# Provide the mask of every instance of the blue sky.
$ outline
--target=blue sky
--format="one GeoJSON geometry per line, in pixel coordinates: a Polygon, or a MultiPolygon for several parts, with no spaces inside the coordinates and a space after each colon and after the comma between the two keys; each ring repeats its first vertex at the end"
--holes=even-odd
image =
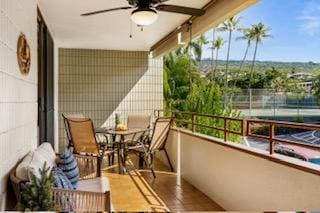
{"type": "MultiPolygon", "coordinates": [[[[264,61],[306,62],[312,61],[315,62],[320,62],[320,0],[261,0],[260,2],[239,14],[242,18],[242,27],[248,27],[259,22],[262,22],[272,29],[270,32],[274,38],[267,38],[259,48],[257,59],[264,61]]],[[[243,56],[246,45],[246,42],[242,41],[233,41],[231,55],[231,59],[240,60],[243,56]]],[[[226,59],[226,54],[227,44],[226,44],[220,54],[220,59],[226,59]]],[[[205,47],[204,57],[211,57],[211,50],[209,50],[209,46],[205,47]]],[[[227,34],[218,32],[217,35],[221,35],[227,41],[227,34]]],[[[212,39],[212,33],[210,30],[206,35],[208,39],[212,39]]],[[[248,57],[251,59],[253,54],[253,47],[248,57]]],[[[240,35],[239,33],[234,33],[234,39],[240,35]]]]}

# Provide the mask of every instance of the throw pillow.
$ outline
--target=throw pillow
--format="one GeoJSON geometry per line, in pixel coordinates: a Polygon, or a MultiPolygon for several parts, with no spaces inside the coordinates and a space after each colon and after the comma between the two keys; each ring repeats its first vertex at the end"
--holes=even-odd
{"type": "Polygon", "coordinates": [[[60,168],[56,167],[54,167],[52,171],[54,175],[55,183],[55,187],[62,189],[69,189],[73,190],[74,188],[70,181],[65,174],[60,168]]]}
{"type": "Polygon", "coordinates": [[[66,149],[60,156],[59,168],[63,171],[70,181],[71,183],[74,187],[76,190],[80,176],[79,170],[76,159],[75,159],[73,155],[70,151],[66,149]]]}

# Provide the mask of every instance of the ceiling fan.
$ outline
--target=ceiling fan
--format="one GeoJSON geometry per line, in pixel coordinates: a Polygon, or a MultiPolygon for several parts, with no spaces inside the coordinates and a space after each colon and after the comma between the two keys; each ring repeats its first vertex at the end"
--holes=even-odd
{"type": "Polygon", "coordinates": [[[154,23],[158,19],[158,15],[157,11],[176,13],[194,16],[201,16],[205,14],[205,10],[187,7],[174,5],[162,4],[170,0],[127,0],[130,6],[114,8],[110,9],[101,10],[88,13],[82,14],[82,16],[87,16],[99,14],[109,12],[121,10],[125,10],[134,9],[131,14],[131,18],[133,22],[142,27],[150,25],[154,23]]]}

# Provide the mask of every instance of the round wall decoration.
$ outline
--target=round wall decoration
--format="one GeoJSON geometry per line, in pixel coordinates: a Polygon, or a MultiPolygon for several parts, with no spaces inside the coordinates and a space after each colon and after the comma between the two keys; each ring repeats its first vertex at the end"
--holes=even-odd
{"type": "Polygon", "coordinates": [[[17,49],[17,57],[20,70],[22,74],[28,74],[30,70],[31,60],[31,54],[30,47],[28,43],[24,34],[22,33],[21,33],[18,40],[17,49]]]}

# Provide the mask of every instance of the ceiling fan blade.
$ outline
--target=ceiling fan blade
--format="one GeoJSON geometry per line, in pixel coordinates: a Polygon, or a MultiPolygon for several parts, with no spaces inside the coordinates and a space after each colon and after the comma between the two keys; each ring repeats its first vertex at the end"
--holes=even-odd
{"type": "Polygon", "coordinates": [[[193,8],[180,6],[172,5],[159,5],[155,7],[158,11],[168,12],[184,14],[188,15],[197,16],[201,16],[205,14],[205,10],[193,8]]]}
{"type": "Polygon", "coordinates": [[[87,16],[99,14],[109,12],[120,10],[134,9],[132,8],[134,7],[118,7],[120,8],[115,8],[103,10],[97,11],[92,12],[83,14],[80,16],[87,16]]]}
{"type": "Polygon", "coordinates": [[[163,3],[168,1],[170,0],[151,0],[151,4],[154,4],[152,5],[163,3]]]}

